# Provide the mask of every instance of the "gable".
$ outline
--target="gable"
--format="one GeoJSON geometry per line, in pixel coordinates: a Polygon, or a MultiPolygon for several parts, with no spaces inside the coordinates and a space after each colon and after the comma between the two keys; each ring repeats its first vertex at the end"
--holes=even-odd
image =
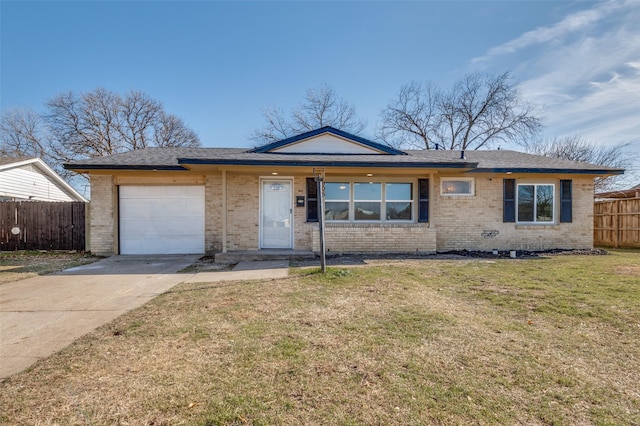
{"type": "Polygon", "coordinates": [[[385,154],[382,151],[329,133],[325,133],[308,139],[293,143],[277,148],[271,150],[270,152],[277,153],[291,153],[302,154],[306,153],[315,154],[385,154]]]}
{"type": "Polygon", "coordinates": [[[390,155],[406,155],[406,153],[396,149],[328,126],[318,129],[262,146],[253,149],[247,152],[259,153],[300,154],[347,154],[366,155],[371,154],[378,155],[383,154],[390,155]]]}

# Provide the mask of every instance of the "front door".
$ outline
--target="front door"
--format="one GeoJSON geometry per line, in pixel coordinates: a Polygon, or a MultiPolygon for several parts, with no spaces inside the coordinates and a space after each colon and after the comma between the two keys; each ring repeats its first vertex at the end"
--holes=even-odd
{"type": "Polygon", "coordinates": [[[292,248],[293,223],[292,204],[292,184],[291,180],[278,179],[270,179],[261,181],[261,205],[260,234],[261,248],[279,248],[288,249],[292,248]]]}

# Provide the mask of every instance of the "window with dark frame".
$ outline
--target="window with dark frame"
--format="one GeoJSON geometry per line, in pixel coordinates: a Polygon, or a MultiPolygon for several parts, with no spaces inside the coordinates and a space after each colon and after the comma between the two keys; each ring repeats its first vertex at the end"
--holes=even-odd
{"type": "Polygon", "coordinates": [[[317,183],[314,178],[306,178],[307,196],[306,209],[307,207],[307,222],[319,222],[318,213],[318,202],[317,183]]]}
{"type": "Polygon", "coordinates": [[[418,179],[418,211],[418,222],[422,222],[424,223],[429,222],[429,179],[418,179]]]}

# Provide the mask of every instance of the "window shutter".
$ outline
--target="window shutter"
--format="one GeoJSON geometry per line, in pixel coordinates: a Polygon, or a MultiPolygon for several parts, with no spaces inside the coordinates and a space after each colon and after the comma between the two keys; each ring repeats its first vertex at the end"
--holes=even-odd
{"type": "Polygon", "coordinates": [[[572,222],[572,180],[560,180],[560,222],[572,222]]]}
{"type": "Polygon", "coordinates": [[[503,222],[515,222],[515,206],[516,184],[516,179],[503,179],[503,222]]]}
{"type": "Polygon", "coordinates": [[[418,208],[419,212],[418,217],[418,222],[429,222],[429,179],[418,179],[418,187],[419,191],[418,208]]]}
{"type": "Polygon", "coordinates": [[[318,222],[318,204],[317,183],[314,178],[306,178],[307,196],[307,222],[318,222]]]}

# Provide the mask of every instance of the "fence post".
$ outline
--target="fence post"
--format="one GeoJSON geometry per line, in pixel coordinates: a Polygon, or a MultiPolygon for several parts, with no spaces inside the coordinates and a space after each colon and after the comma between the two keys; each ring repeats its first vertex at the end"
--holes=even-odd
{"type": "Polygon", "coordinates": [[[91,202],[84,203],[84,213],[83,213],[85,221],[85,228],[84,251],[90,252],[91,248],[91,204],[91,202]]]}
{"type": "Polygon", "coordinates": [[[614,247],[617,248],[619,247],[619,237],[620,229],[619,218],[620,200],[615,200],[614,203],[615,206],[614,211],[614,247]]]}

